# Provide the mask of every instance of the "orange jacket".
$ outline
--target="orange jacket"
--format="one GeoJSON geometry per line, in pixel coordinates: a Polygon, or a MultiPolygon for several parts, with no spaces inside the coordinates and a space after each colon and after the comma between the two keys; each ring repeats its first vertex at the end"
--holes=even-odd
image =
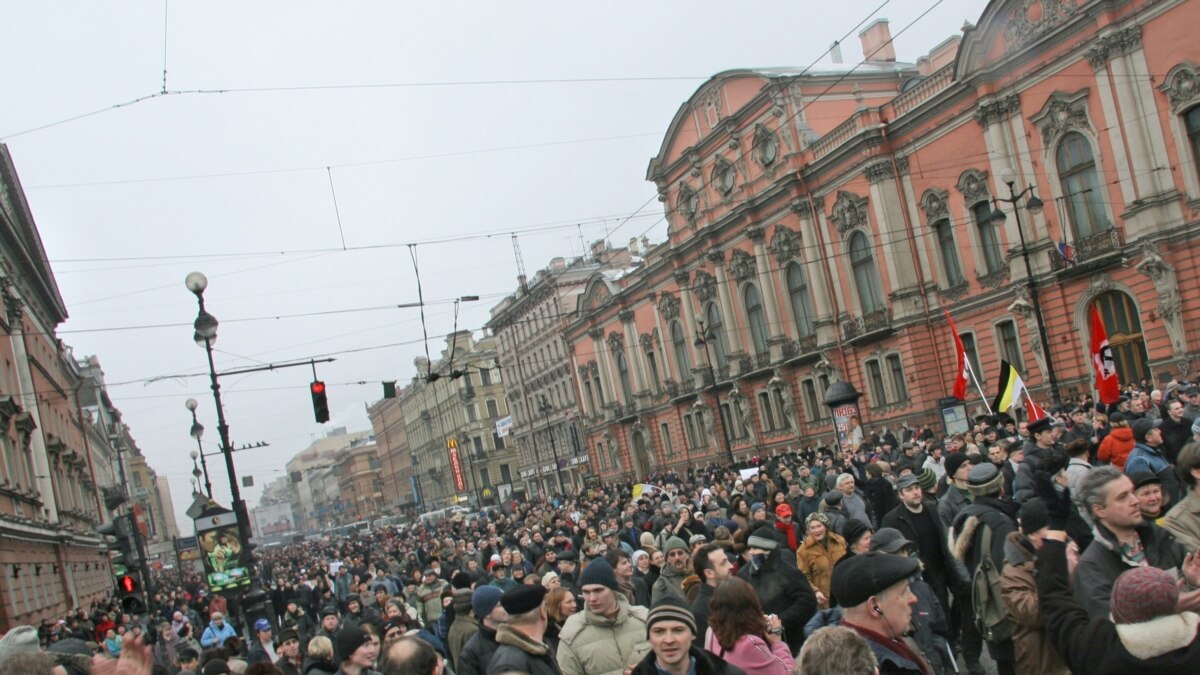
{"type": "Polygon", "coordinates": [[[1114,427],[1101,443],[1098,450],[1098,457],[1101,461],[1109,463],[1123,471],[1126,460],[1135,445],[1132,429],[1128,427],[1114,427]]]}

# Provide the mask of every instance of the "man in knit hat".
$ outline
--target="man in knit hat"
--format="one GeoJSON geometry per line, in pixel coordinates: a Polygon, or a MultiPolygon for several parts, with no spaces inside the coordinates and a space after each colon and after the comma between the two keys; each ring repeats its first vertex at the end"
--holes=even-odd
{"type": "Polygon", "coordinates": [[[479,623],[479,629],[465,644],[458,658],[456,672],[460,675],[486,675],[491,659],[498,647],[496,636],[497,630],[508,617],[506,610],[500,603],[503,593],[498,587],[490,585],[476,587],[471,600],[472,611],[479,623]]]}
{"type": "Polygon", "coordinates": [[[665,544],[666,564],[661,571],[658,579],[654,584],[651,591],[651,603],[656,602],[667,594],[673,594],[681,598],[683,597],[682,582],[689,575],[688,567],[691,553],[687,543],[678,537],[669,537],[665,544]]]}
{"type": "Polygon", "coordinates": [[[669,596],[651,606],[647,620],[647,635],[652,649],[631,671],[632,675],[660,675],[664,673],[672,675],[741,675],[742,671],[710,652],[696,646],[697,634],[697,625],[694,617],[682,600],[673,596],[669,596]]]}
{"type": "Polygon", "coordinates": [[[965,453],[955,453],[948,456],[945,462],[947,490],[938,500],[937,513],[944,527],[950,527],[957,515],[970,501],[967,486],[967,480],[969,472],[973,465],[965,453]]]}
{"type": "Polygon", "coordinates": [[[500,601],[510,619],[498,628],[496,639],[499,646],[492,658],[488,671],[489,675],[561,675],[560,671],[552,653],[544,640],[548,619],[543,602],[547,592],[544,586],[537,585],[523,585],[505,592],[500,601]]]}
{"type": "Polygon", "coordinates": [[[585,675],[618,674],[639,661],[649,649],[646,643],[646,624],[648,609],[638,606],[631,606],[620,592],[615,572],[605,560],[597,559],[588,565],[579,578],[584,600],[584,611],[575,613],[568,618],[560,631],[556,660],[563,675],[585,675]]]}
{"type": "MultiPolygon", "coordinates": [[[[968,475],[968,489],[973,496],[973,502],[962,509],[953,524],[950,533],[951,553],[964,567],[969,578],[973,578],[985,557],[989,558],[996,571],[1002,570],[1005,562],[1005,546],[1008,536],[1017,530],[1016,523],[1017,505],[1003,497],[1003,475],[992,463],[986,462],[972,468],[968,475]],[[990,536],[990,550],[985,550],[983,543],[986,534],[990,536]]],[[[1012,639],[987,642],[989,652],[998,665],[998,669],[1012,668],[1015,657],[1012,639]]],[[[964,654],[971,672],[983,672],[977,666],[972,654],[964,654]]],[[[967,631],[966,622],[974,619],[978,607],[974,607],[970,613],[964,611],[963,629],[967,631]]],[[[964,650],[968,646],[964,637],[964,650]]],[[[1000,672],[1014,672],[1008,669],[1000,672]]]]}

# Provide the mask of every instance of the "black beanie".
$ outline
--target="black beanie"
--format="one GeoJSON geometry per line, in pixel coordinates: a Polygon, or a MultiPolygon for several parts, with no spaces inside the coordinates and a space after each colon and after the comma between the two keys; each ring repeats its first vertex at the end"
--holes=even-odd
{"type": "Polygon", "coordinates": [[[1036,497],[1028,500],[1022,504],[1018,513],[1018,520],[1022,534],[1027,536],[1036,532],[1043,528],[1048,526],[1048,514],[1046,505],[1042,499],[1036,497]]]}
{"type": "Polygon", "coordinates": [[[579,579],[579,585],[580,589],[588,585],[602,585],[614,591],[619,591],[618,583],[613,568],[602,558],[597,558],[587,565],[579,579]]]}
{"type": "Polygon", "coordinates": [[[350,625],[343,628],[336,633],[335,638],[336,657],[341,661],[346,661],[358,648],[367,643],[370,639],[369,635],[360,627],[354,625],[350,625]]]}

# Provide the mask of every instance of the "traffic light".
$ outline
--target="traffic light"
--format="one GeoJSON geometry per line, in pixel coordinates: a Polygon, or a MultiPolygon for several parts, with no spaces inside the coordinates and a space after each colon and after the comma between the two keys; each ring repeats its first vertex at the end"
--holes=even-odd
{"type": "Polygon", "coordinates": [[[110,558],[113,568],[116,585],[116,595],[120,602],[123,611],[130,614],[144,614],[147,607],[142,585],[137,576],[140,562],[137,558],[137,546],[134,538],[135,532],[131,524],[131,516],[125,514],[112,522],[100,526],[97,531],[105,537],[107,550],[116,554],[110,558]]]}
{"type": "Polygon", "coordinates": [[[329,421],[330,417],[325,384],[323,381],[315,380],[310,385],[310,390],[313,404],[315,420],[319,423],[325,423],[329,421]]]}

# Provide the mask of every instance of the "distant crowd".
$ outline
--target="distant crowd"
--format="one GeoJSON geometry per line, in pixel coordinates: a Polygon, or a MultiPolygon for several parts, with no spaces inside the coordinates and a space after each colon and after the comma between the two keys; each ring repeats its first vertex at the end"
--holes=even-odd
{"type": "Polygon", "coordinates": [[[415,524],[258,552],[275,614],[244,626],[223,595],[208,593],[198,575],[172,571],[158,576],[157,614],[131,617],[102,602],[41,626],[16,628],[0,639],[0,673],[102,672],[117,665],[172,674],[254,673],[374,675],[597,674],[973,673],[985,672],[984,649],[1000,673],[1179,673],[1200,670],[1200,559],[1200,387],[1174,381],[1160,390],[1131,386],[1119,402],[1104,406],[1084,398],[1033,421],[992,414],[974,419],[968,432],[946,436],[926,427],[866,430],[857,448],[808,447],[735,466],[711,465],[642,478],[636,499],[633,484],[597,484],[583,493],[522,502],[428,526],[415,524]]]}

